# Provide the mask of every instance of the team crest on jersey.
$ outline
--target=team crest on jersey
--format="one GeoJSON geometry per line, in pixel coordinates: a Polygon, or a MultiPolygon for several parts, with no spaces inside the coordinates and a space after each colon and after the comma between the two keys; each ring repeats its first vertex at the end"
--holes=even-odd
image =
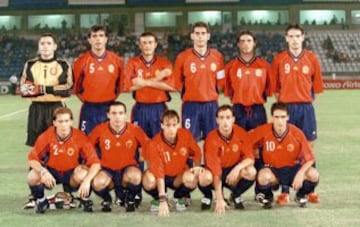
{"type": "Polygon", "coordinates": [[[309,67],[306,65],[302,67],[302,71],[304,74],[308,74],[309,72],[309,67]]]}
{"type": "Polygon", "coordinates": [[[187,152],[187,149],[184,147],[183,146],[180,150],[180,155],[185,156],[187,152]]]}
{"type": "Polygon", "coordinates": [[[214,72],[217,70],[217,65],[215,63],[211,63],[210,65],[210,69],[213,73],[214,72]]]}
{"type": "Polygon", "coordinates": [[[127,140],[125,144],[126,146],[126,148],[131,148],[133,144],[134,143],[130,140],[127,140]]]}
{"type": "Polygon", "coordinates": [[[262,70],[260,69],[256,69],[255,72],[255,74],[257,77],[261,77],[262,75],[262,70]]]}
{"type": "Polygon", "coordinates": [[[287,151],[292,152],[293,152],[295,148],[294,144],[288,144],[287,147],[287,151]]]}
{"type": "Polygon", "coordinates": [[[115,69],[114,65],[112,64],[111,63],[108,67],[108,71],[111,73],[114,73],[115,69]]]}
{"type": "Polygon", "coordinates": [[[239,148],[240,147],[236,144],[235,143],[232,147],[232,151],[235,153],[238,152],[239,148]]]}
{"type": "Polygon", "coordinates": [[[67,151],[68,156],[73,156],[75,152],[76,151],[72,148],[69,148],[67,151]]]}
{"type": "Polygon", "coordinates": [[[50,75],[57,75],[57,67],[51,67],[50,70],[50,75]]]}

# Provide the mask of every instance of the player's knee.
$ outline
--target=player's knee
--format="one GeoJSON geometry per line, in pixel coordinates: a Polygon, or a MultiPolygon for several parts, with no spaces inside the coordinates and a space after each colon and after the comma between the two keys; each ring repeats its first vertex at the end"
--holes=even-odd
{"type": "Polygon", "coordinates": [[[88,168],[87,167],[83,165],[80,165],[74,169],[73,177],[72,177],[75,182],[75,183],[80,184],[85,178],[88,172],[88,168]]]}
{"type": "Polygon", "coordinates": [[[27,177],[27,182],[30,186],[37,185],[40,183],[41,179],[41,177],[38,172],[34,171],[35,170],[30,170],[27,177]]]}
{"type": "Polygon", "coordinates": [[[201,187],[205,187],[210,185],[211,183],[212,185],[213,180],[213,176],[211,172],[208,170],[207,170],[203,171],[203,172],[199,174],[199,184],[201,187]]]}
{"type": "Polygon", "coordinates": [[[141,172],[138,168],[134,167],[129,167],[126,171],[125,173],[124,180],[126,183],[130,183],[135,185],[139,185],[141,182],[141,172]]]}
{"type": "Polygon", "coordinates": [[[191,172],[189,171],[185,171],[182,177],[182,181],[185,187],[192,189],[196,188],[197,182],[195,175],[191,172]]]}
{"type": "Polygon", "coordinates": [[[148,191],[152,190],[156,188],[156,179],[154,175],[148,170],[144,172],[142,179],[143,188],[148,191]]]}
{"type": "Polygon", "coordinates": [[[256,175],[257,171],[256,171],[255,167],[251,166],[246,168],[241,171],[241,177],[247,180],[254,181],[256,179],[256,175]]]}
{"type": "Polygon", "coordinates": [[[108,186],[108,184],[109,180],[104,176],[102,174],[98,174],[94,179],[92,183],[92,186],[94,190],[99,191],[103,189],[108,186]]]}
{"type": "Polygon", "coordinates": [[[319,180],[319,173],[316,168],[311,167],[307,172],[306,175],[307,180],[311,181],[312,182],[318,182],[319,180]]]}
{"type": "Polygon", "coordinates": [[[268,168],[263,168],[265,169],[261,169],[258,174],[257,179],[257,183],[258,181],[259,185],[267,185],[271,183],[272,175],[272,173],[270,169],[268,168]]]}

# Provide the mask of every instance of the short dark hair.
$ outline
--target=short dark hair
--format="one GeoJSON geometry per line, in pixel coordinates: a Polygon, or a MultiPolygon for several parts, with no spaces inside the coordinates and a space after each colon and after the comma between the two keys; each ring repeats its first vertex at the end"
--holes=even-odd
{"type": "Polygon", "coordinates": [[[69,114],[72,121],[73,119],[73,114],[71,110],[69,108],[65,107],[60,107],[56,108],[53,114],[53,121],[55,121],[56,120],[58,115],[65,114],[69,114]]]}
{"type": "Polygon", "coordinates": [[[52,33],[42,33],[39,38],[39,40],[44,37],[51,37],[52,38],[54,43],[57,44],[57,40],[56,36],[52,33]]]}
{"type": "Polygon", "coordinates": [[[123,106],[125,112],[126,114],[127,109],[125,104],[122,102],[118,101],[115,101],[111,102],[107,109],[108,114],[110,112],[110,108],[113,106],[123,106]]]}
{"type": "Polygon", "coordinates": [[[139,41],[140,39],[140,38],[144,37],[148,37],[149,36],[153,37],[156,43],[158,42],[158,38],[157,37],[154,33],[150,32],[143,32],[139,37],[139,41]]]}
{"type": "Polygon", "coordinates": [[[204,22],[200,21],[198,22],[197,22],[194,24],[193,24],[191,32],[192,33],[194,32],[196,27],[202,27],[206,29],[207,33],[210,33],[210,28],[208,24],[204,22]]]}
{"type": "Polygon", "coordinates": [[[230,110],[233,116],[235,116],[234,111],[232,106],[228,104],[226,104],[219,106],[217,109],[216,113],[216,117],[218,117],[219,113],[223,111],[230,110]]]}
{"type": "Polygon", "coordinates": [[[239,34],[237,38],[237,42],[239,42],[241,37],[241,36],[246,35],[250,35],[253,39],[256,44],[257,39],[256,41],[256,36],[252,32],[248,30],[245,30],[243,31],[239,34]]]}
{"type": "Polygon", "coordinates": [[[108,37],[108,33],[106,27],[102,25],[94,25],[90,27],[88,31],[88,38],[90,38],[92,33],[95,33],[99,31],[103,31],[105,32],[105,36],[108,37]]]}
{"type": "Polygon", "coordinates": [[[285,31],[286,36],[288,32],[288,31],[292,29],[299,30],[301,31],[301,34],[304,34],[304,31],[303,26],[302,28],[299,24],[295,23],[296,24],[289,24],[285,31]]]}
{"type": "Polygon", "coordinates": [[[282,102],[276,102],[272,104],[271,109],[271,115],[273,115],[276,110],[282,110],[286,112],[288,115],[289,113],[289,112],[287,104],[282,102]]]}
{"type": "Polygon", "coordinates": [[[180,122],[180,118],[178,113],[175,110],[171,109],[167,109],[169,110],[165,110],[162,114],[161,119],[161,123],[164,123],[165,118],[176,118],[178,122],[180,122]]]}

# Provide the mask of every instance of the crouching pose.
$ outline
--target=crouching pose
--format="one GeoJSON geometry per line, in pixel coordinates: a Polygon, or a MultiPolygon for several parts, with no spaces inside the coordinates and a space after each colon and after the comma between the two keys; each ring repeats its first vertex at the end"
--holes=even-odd
{"type": "Polygon", "coordinates": [[[272,122],[259,127],[250,132],[250,137],[254,148],[260,146],[263,150],[262,155],[264,166],[259,172],[257,177],[257,181],[259,185],[259,191],[263,194],[257,198],[263,203],[263,208],[268,209],[272,207],[273,195],[272,190],[276,189],[281,185],[292,187],[296,192],[295,200],[301,207],[305,207],[307,202],[307,195],[313,191],[319,180],[319,173],[313,166],[315,158],[310,145],[302,131],[295,126],[288,123],[289,115],[287,104],[278,102],[273,104],[271,108],[272,122]]]}
{"type": "Polygon", "coordinates": [[[223,195],[223,187],[225,186],[231,190],[231,201],[234,205],[235,209],[244,209],[243,200],[241,196],[245,191],[251,187],[255,180],[256,175],[256,171],[253,166],[254,162],[254,156],[252,150],[250,149],[248,137],[246,131],[240,127],[234,124],[235,118],[233,110],[230,105],[224,105],[217,108],[216,121],[219,127],[208,134],[205,140],[204,147],[205,165],[207,170],[200,175],[199,182],[199,187],[204,196],[201,201],[201,206],[202,210],[210,209],[212,201],[212,189],[215,189],[216,200],[215,213],[219,214],[223,214],[228,206],[223,195]]]}
{"type": "Polygon", "coordinates": [[[63,184],[64,189],[68,192],[77,190],[80,198],[81,203],[85,211],[92,212],[92,201],[88,198],[90,194],[91,184],[92,179],[96,175],[100,168],[100,162],[93,146],[85,135],[80,131],[72,127],[73,119],[73,115],[70,109],[64,107],[60,107],[54,111],[53,118],[53,126],[50,127],[38,137],[34,147],[30,149],[28,157],[28,162],[31,169],[28,175],[28,182],[32,195],[36,198],[35,213],[44,213],[49,206],[49,202],[44,193],[44,188],[50,189],[54,188],[57,184],[63,184]],[[86,160],[86,166],[79,163],[79,159],[86,160]]]}
{"type": "Polygon", "coordinates": [[[177,212],[186,210],[185,202],[182,198],[197,187],[199,173],[204,169],[199,166],[201,161],[201,151],[191,133],[187,130],[180,127],[180,119],[178,113],[173,110],[166,110],[161,117],[161,132],[153,138],[146,152],[145,159],[148,160],[149,169],[145,171],[143,178],[143,186],[145,191],[153,197],[150,209],[152,211],[158,211],[159,216],[169,216],[169,208],[166,191],[168,187],[174,190],[174,199],[177,212]],[[187,165],[188,158],[192,159],[194,163],[194,167],[190,169],[187,165]]]}
{"type": "Polygon", "coordinates": [[[112,199],[109,190],[114,189],[116,194],[124,206],[127,212],[135,211],[136,206],[135,201],[135,195],[141,191],[141,179],[142,175],[138,166],[138,162],[136,158],[136,153],[140,147],[144,148],[149,139],[141,128],[130,123],[126,122],[126,106],[123,102],[114,101],[109,107],[107,114],[109,121],[96,126],[89,136],[92,143],[98,147],[102,169],[95,177],[92,184],[95,193],[103,199],[102,204],[102,212],[111,212],[112,199]]]}

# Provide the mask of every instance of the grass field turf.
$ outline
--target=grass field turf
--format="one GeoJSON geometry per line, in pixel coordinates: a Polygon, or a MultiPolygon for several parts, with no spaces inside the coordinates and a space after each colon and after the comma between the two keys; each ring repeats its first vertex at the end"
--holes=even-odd
{"type": "MultiPolygon", "coordinates": [[[[270,210],[264,210],[253,201],[253,189],[244,194],[246,210],[242,211],[229,210],[225,215],[218,217],[212,212],[200,212],[200,205],[201,196],[198,190],[193,193],[193,205],[184,213],[171,212],[170,217],[159,218],[152,214],[148,210],[150,199],[146,194],[141,208],[138,212],[129,214],[125,213],[123,208],[115,207],[112,213],[105,214],[100,211],[100,200],[93,195],[95,202],[95,212],[91,214],[83,213],[81,209],[47,211],[45,215],[35,215],[32,210],[21,210],[22,206],[28,194],[26,182],[27,165],[26,160],[28,148],[24,144],[26,128],[28,102],[18,97],[12,96],[0,96],[0,138],[1,143],[0,174],[0,226],[101,226],[243,226],[360,226],[360,180],[359,176],[360,172],[359,158],[360,144],[360,90],[341,90],[337,91],[327,91],[318,97],[315,103],[318,124],[319,138],[315,147],[318,168],[321,176],[318,191],[322,202],[318,205],[309,204],[307,208],[299,208],[292,200],[289,206],[281,207],[275,206],[270,210]]],[[[80,102],[74,97],[67,101],[69,107],[73,110],[77,121],[80,102]]],[[[133,101],[128,93],[119,98],[128,105],[128,112],[130,112],[133,101]]],[[[179,110],[180,106],[179,95],[174,95],[169,107],[179,110]]],[[[221,98],[220,103],[228,103],[227,99],[221,98]]]]}

